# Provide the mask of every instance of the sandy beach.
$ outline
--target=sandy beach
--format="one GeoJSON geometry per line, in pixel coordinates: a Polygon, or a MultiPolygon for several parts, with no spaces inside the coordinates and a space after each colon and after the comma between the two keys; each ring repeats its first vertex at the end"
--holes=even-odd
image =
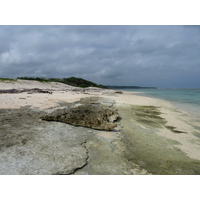
{"type": "Polygon", "coordinates": [[[0,174],[107,174],[126,174],[130,175],[139,174],[200,174],[200,121],[194,118],[187,113],[174,107],[171,103],[163,100],[140,96],[133,92],[118,92],[111,90],[96,88],[78,88],[59,83],[45,83],[34,81],[17,80],[0,82],[0,91],[13,89],[20,90],[38,88],[52,93],[21,92],[17,93],[0,93],[0,121],[1,125],[0,132],[1,143],[0,154],[0,174]],[[117,110],[119,117],[113,130],[109,131],[80,126],[75,126],[59,121],[46,121],[41,119],[41,116],[51,113],[59,108],[61,110],[72,105],[74,109],[85,102],[98,106],[103,105],[117,110]]]}

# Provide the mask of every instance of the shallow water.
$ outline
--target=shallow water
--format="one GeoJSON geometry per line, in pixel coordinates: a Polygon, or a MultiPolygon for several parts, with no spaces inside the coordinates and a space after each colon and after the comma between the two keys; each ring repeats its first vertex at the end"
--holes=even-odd
{"type": "Polygon", "coordinates": [[[196,117],[200,118],[200,89],[120,89],[126,91],[141,92],[137,95],[145,96],[162,99],[168,101],[169,101],[175,106],[178,108],[183,110],[195,116],[196,117]]]}

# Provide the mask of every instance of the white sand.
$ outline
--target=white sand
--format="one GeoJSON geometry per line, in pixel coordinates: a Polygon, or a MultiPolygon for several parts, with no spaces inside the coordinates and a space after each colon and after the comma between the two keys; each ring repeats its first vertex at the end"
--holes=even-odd
{"type": "Polygon", "coordinates": [[[100,95],[107,92],[103,90],[97,88],[93,88],[85,89],[74,87],[61,83],[54,82],[48,83],[44,83],[36,81],[22,80],[18,80],[16,81],[12,81],[0,82],[0,90],[13,89],[29,89],[38,88],[46,90],[53,90],[53,94],[43,93],[37,93],[29,94],[25,92],[23,93],[4,94],[0,94],[0,108],[19,108],[22,106],[29,106],[36,107],[40,109],[47,109],[55,106],[60,102],[67,102],[71,103],[79,100],[82,98],[94,95],[100,95]]]}

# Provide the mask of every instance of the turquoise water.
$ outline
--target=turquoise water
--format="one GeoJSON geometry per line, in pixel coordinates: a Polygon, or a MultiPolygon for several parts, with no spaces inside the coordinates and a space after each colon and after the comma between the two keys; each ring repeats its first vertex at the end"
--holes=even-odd
{"type": "Polygon", "coordinates": [[[143,92],[138,94],[144,96],[145,96],[162,99],[168,101],[169,101],[178,108],[184,110],[189,113],[194,115],[198,117],[200,117],[200,89],[122,89],[125,91],[130,91],[139,92],[143,92]]]}

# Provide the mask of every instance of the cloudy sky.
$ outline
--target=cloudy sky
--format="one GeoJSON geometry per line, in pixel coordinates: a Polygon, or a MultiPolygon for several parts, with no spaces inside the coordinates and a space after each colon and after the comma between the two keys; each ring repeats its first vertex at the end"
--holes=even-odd
{"type": "Polygon", "coordinates": [[[0,77],[16,78],[20,76],[43,77],[56,77],[61,78],[74,76],[79,77],[93,81],[99,84],[112,85],[127,85],[152,86],[164,88],[191,87],[200,87],[200,26],[6,26],[0,25],[0,77]]]}

